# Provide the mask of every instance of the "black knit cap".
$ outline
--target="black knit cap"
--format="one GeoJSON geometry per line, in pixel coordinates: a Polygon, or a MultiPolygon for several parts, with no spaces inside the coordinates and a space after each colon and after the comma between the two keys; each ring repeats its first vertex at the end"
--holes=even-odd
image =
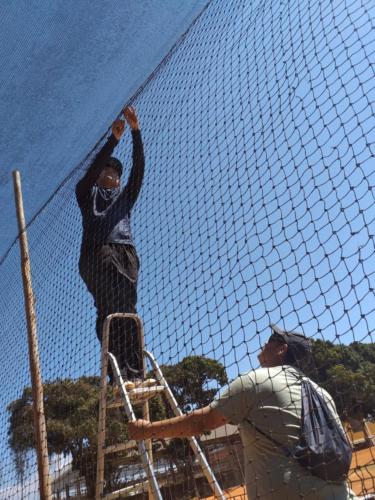
{"type": "Polygon", "coordinates": [[[297,332],[291,332],[285,331],[280,328],[274,324],[270,324],[273,333],[271,334],[270,339],[277,339],[288,345],[287,359],[288,359],[292,362],[298,362],[307,361],[311,360],[312,354],[311,343],[309,339],[302,334],[297,332]]]}
{"type": "Polygon", "coordinates": [[[110,157],[107,163],[107,166],[114,168],[118,173],[121,178],[123,172],[123,168],[122,164],[118,159],[114,157],[110,157]]]}

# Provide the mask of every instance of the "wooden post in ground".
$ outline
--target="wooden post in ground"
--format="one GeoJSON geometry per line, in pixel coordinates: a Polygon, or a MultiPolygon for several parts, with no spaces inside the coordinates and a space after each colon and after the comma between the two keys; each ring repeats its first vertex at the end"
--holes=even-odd
{"type": "Polygon", "coordinates": [[[21,264],[28,335],[29,358],[32,388],[33,403],[34,429],[36,438],[37,456],[39,480],[40,500],[51,500],[52,496],[49,472],[47,438],[43,399],[43,389],[40,370],[38,347],[36,331],[36,318],[34,306],[34,299],[31,280],[31,273],[23,205],[20,174],[19,171],[13,171],[13,180],[19,232],[19,236],[21,259],[21,264]]]}

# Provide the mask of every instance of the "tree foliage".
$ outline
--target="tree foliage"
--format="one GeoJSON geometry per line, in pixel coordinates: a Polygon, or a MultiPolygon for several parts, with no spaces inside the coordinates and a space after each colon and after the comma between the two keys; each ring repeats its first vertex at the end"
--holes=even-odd
{"type": "Polygon", "coordinates": [[[308,370],[308,374],[330,393],[336,402],[338,411],[341,416],[375,415],[375,343],[366,344],[357,342],[347,345],[336,345],[328,341],[317,340],[312,343],[315,366],[308,370]]]}
{"type": "Polygon", "coordinates": [[[207,405],[211,402],[219,388],[228,382],[224,366],[218,361],[200,356],[190,356],[185,358],[176,365],[166,365],[161,367],[162,371],[170,386],[182,411],[186,412],[196,408],[200,408],[207,405]]]}
{"type": "MultiPolygon", "coordinates": [[[[99,377],[82,377],[77,380],[65,379],[44,384],[44,404],[47,429],[48,449],[50,454],[62,454],[66,456],[70,454],[72,458],[72,468],[85,478],[89,497],[94,498],[96,468],[98,413],[98,398],[100,383],[99,377]]],[[[9,424],[9,443],[14,453],[16,466],[20,479],[22,472],[22,457],[26,455],[29,450],[35,449],[35,440],[33,428],[32,396],[31,390],[28,386],[23,392],[21,398],[11,403],[7,409],[10,413],[9,424]]],[[[110,436],[110,444],[128,439],[126,425],[118,413],[109,412],[107,420],[108,436],[110,436]]],[[[107,460],[108,467],[107,474],[111,474],[111,462],[107,460]]]]}

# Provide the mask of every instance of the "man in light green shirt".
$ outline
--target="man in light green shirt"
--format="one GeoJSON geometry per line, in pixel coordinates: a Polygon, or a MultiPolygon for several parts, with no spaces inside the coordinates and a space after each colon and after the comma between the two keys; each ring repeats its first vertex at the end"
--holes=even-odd
{"type": "MultiPolygon", "coordinates": [[[[307,358],[311,357],[310,343],[307,338],[294,332],[286,332],[271,324],[273,332],[258,357],[262,368],[250,372],[237,378],[208,406],[184,416],[153,423],[141,420],[129,424],[129,434],[134,439],[144,439],[154,437],[179,437],[197,435],[227,423],[238,424],[244,451],[245,473],[247,494],[249,499],[280,500],[343,500],[356,498],[349,488],[346,481],[330,482],[313,475],[293,458],[286,455],[281,446],[291,449],[300,437],[302,404],[301,397],[301,383],[304,376],[299,368],[307,358]]],[[[317,385],[313,384],[325,400],[334,418],[339,421],[334,402],[329,394],[317,385]]]]}

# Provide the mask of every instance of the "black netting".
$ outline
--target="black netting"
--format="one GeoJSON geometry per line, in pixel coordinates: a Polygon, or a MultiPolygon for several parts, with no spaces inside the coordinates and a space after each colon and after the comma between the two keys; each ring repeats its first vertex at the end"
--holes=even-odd
{"type": "MultiPolygon", "coordinates": [[[[137,310],[144,322],[146,345],[169,375],[185,412],[208,403],[225,381],[258,366],[257,354],[269,335],[270,322],[289,330],[301,331],[313,339],[317,365],[312,376],[334,396],[340,416],[350,425],[351,440],[360,442],[350,478],[356,493],[374,492],[373,439],[375,357],[373,331],[375,322],[374,289],[375,250],[374,174],[375,127],[374,40],[375,4],[361,0],[235,1],[213,0],[131,102],[140,119],[145,154],[145,175],[141,191],[131,215],[132,233],[140,261],[137,310]],[[200,391],[194,385],[201,356],[219,363],[200,379],[200,391]],[[192,357],[187,369],[180,364],[186,357],[192,357]]],[[[100,346],[95,334],[96,308],[77,270],[83,226],[74,193],[77,182],[105,142],[106,136],[56,191],[28,226],[28,233],[42,374],[44,382],[51,456],[50,463],[55,498],[84,497],[88,482],[95,476],[98,378],[100,371],[100,346]]],[[[38,487],[36,462],[30,428],[30,396],[22,391],[30,385],[24,308],[18,244],[17,240],[0,262],[2,290],[1,414],[0,453],[0,498],[34,498],[38,487]]],[[[154,450],[165,498],[188,498],[210,496],[210,490],[185,443],[158,443],[154,450]]],[[[238,434],[232,430],[212,439],[205,436],[201,440],[218,480],[226,488],[244,484],[243,452],[238,434]]],[[[120,461],[110,460],[107,471],[108,488],[140,483],[144,476],[137,460],[126,452],[120,461]]],[[[124,183],[132,163],[132,138],[128,126],[114,154],[124,164],[124,183]]],[[[128,439],[120,412],[109,421],[108,439],[116,442],[128,439]]],[[[154,416],[163,418],[169,414],[160,400],[151,408],[154,416]]]]}

